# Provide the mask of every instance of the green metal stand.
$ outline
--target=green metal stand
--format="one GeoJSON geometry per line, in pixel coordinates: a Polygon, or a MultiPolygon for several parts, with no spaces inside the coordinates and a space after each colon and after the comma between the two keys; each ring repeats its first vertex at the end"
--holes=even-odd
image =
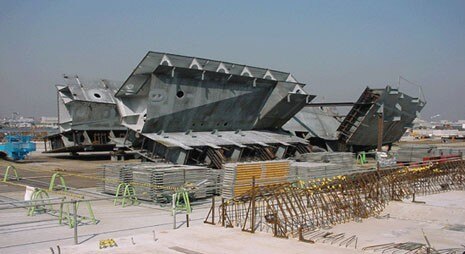
{"type": "Polygon", "coordinates": [[[68,188],[67,187],[63,176],[58,172],[57,172],[52,175],[51,180],[49,186],[49,191],[53,191],[55,187],[55,181],[57,177],[60,179],[61,185],[64,189],[66,192],[68,188]]]}
{"type": "Polygon", "coordinates": [[[94,224],[97,224],[98,220],[96,219],[91,206],[90,201],[86,201],[85,200],[81,201],[77,201],[74,203],[70,203],[62,204],[60,205],[59,218],[59,224],[63,224],[63,220],[66,220],[70,228],[73,228],[75,225],[75,223],[79,223],[89,221],[94,224]],[[80,216],[78,215],[74,216],[74,214],[71,210],[70,206],[76,205],[76,208],[74,209],[77,213],[79,206],[81,202],[86,204],[87,209],[89,214],[89,216],[80,216]],[[66,206],[66,211],[64,208],[65,204],[66,206]]]}
{"type": "Polygon", "coordinates": [[[298,176],[296,183],[295,181],[292,185],[294,185],[292,186],[298,188],[303,189],[307,186],[306,185],[305,181],[301,180],[298,176]]]}
{"type": "Polygon", "coordinates": [[[365,165],[363,164],[367,163],[366,157],[366,153],[363,151],[357,155],[357,161],[358,161],[360,165],[365,165]]]}
{"type": "Polygon", "coordinates": [[[44,200],[44,199],[48,199],[49,197],[48,193],[44,190],[40,189],[35,189],[31,197],[31,205],[28,209],[27,215],[29,216],[33,216],[37,213],[46,213],[49,209],[49,211],[52,210],[52,206],[45,201],[44,200]],[[40,201],[33,201],[35,200],[42,200],[40,201]],[[48,209],[47,208],[48,205],[48,209]]]}
{"type": "Polygon", "coordinates": [[[12,165],[10,165],[6,167],[5,176],[4,174],[3,182],[7,182],[8,180],[8,178],[9,174],[11,168],[14,174],[14,176],[16,180],[17,181],[21,180],[20,179],[17,172],[16,168],[12,165]]]}
{"type": "Polygon", "coordinates": [[[135,192],[135,188],[131,185],[127,183],[120,183],[117,188],[114,201],[114,205],[116,206],[118,202],[121,202],[123,208],[124,207],[126,206],[126,202],[129,201],[131,202],[131,205],[136,205],[140,203],[137,198],[135,192]],[[123,198],[118,198],[121,196],[123,198]]]}
{"type": "Polygon", "coordinates": [[[175,215],[177,211],[184,211],[188,214],[192,213],[192,209],[190,205],[190,199],[189,201],[188,191],[184,189],[179,189],[173,196],[174,198],[173,203],[175,204],[173,208],[173,215],[175,215]]]}

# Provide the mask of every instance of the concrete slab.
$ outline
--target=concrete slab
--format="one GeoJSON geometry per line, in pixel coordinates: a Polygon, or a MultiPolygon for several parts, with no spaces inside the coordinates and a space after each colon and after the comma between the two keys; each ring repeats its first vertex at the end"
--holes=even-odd
{"type": "MultiPolygon", "coordinates": [[[[96,216],[100,220],[99,224],[79,226],[79,245],[73,245],[73,230],[66,226],[58,224],[56,218],[50,215],[40,215],[27,218],[25,209],[0,210],[0,253],[51,253],[50,247],[60,246],[62,253],[230,253],[354,253],[361,252],[361,248],[372,245],[394,242],[412,242],[425,243],[422,229],[433,246],[438,249],[460,247],[464,243],[465,232],[451,230],[449,225],[465,225],[465,191],[454,191],[416,198],[426,203],[413,203],[409,200],[390,203],[379,218],[370,218],[362,221],[337,225],[330,229],[324,230],[336,233],[343,233],[347,236],[354,235],[358,236],[358,246],[357,250],[352,246],[348,248],[318,242],[314,244],[300,242],[295,239],[283,239],[275,238],[269,233],[260,232],[253,234],[242,232],[239,228],[229,229],[202,223],[209,208],[208,204],[194,207],[190,229],[186,228],[184,215],[177,215],[179,229],[173,230],[173,220],[166,207],[145,204],[131,207],[116,207],[109,201],[98,201],[93,205],[96,216]],[[119,247],[99,249],[99,240],[113,238],[119,247]]],[[[19,193],[8,193],[12,197],[20,197],[19,193]]]]}

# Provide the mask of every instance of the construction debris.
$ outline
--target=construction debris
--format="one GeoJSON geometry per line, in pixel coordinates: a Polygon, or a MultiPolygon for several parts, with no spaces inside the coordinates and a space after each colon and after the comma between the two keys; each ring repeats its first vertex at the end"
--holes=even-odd
{"type": "Polygon", "coordinates": [[[307,231],[304,233],[303,231],[299,231],[299,241],[310,243],[314,243],[318,242],[325,243],[329,243],[329,244],[347,248],[352,246],[357,249],[358,238],[355,234],[347,237],[344,233],[340,233],[336,234],[332,232],[328,231],[322,231],[318,229],[313,231],[307,231]]]}
{"type": "Polygon", "coordinates": [[[368,246],[361,249],[364,251],[368,251],[384,253],[390,253],[395,254],[393,253],[418,254],[461,254],[465,252],[465,247],[459,248],[435,249],[428,245],[430,244],[425,244],[413,242],[406,242],[402,243],[391,243],[368,246]]]}
{"type": "Polygon", "coordinates": [[[104,240],[100,240],[99,245],[99,249],[109,248],[114,247],[118,247],[118,246],[115,240],[113,239],[106,239],[104,240]]]}

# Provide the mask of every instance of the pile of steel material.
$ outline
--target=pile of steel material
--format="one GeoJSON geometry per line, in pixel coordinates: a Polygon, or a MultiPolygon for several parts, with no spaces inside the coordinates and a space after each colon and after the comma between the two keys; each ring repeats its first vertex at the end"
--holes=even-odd
{"type": "MultiPolygon", "coordinates": [[[[304,182],[284,183],[254,186],[246,192],[231,199],[225,200],[219,208],[219,220],[224,227],[241,227],[243,231],[253,232],[257,230],[270,231],[277,237],[299,236],[303,238],[303,232],[363,218],[378,215],[391,200],[399,200],[416,195],[423,195],[453,190],[463,190],[465,186],[465,160],[450,160],[407,167],[398,167],[376,171],[362,172],[341,176],[313,180],[304,182]]],[[[213,223],[219,222],[213,217],[214,213],[210,212],[204,222],[213,223]]],[[[211,209],[216,209],[213,203],[211,209]]]]}
{"type": "Polygon", "coordinates": [[[425,101],[412,97],[388,86],[387,87],[378,89],[366,88],[358,100],[354,103],[312,103],[295,115],[283,128],[301,137],[308,139],[313,144],[321,147],[330,151],[366,151],[377,147],[378,137],[379,119],[382,118],[382,145],[389,145],[400,140],[407,128],[413,126],[413,121],[425,105],[425,101]],[[347,115],[342,119],[326,106],[348,106],[352,104],[352,107],[347,115]]]}
{"type": "Polygon", "coordinates": [[[383,253],[390,254],[398,253],[419,254],[431,253],[450,254],[454,254],[465,253],[465,247],[463,244],[461,247],[455,248],[436,249],[430,245],[429,241],[425,235],[426,243],[409,242],[393,243],[394,242],[384,244],[380,244],[369,246],[363,247],[361,251],[368,251],[372,253],[383,253]]]}
{"type": "Polygon", "coordinates": [[[452,156],[456,155],[462,157],[465,155],[465,148],[463,147],[451,146],[447,146],[437,146],[436,149],[433,150],[434,154],[434,156],[452,156]]]}
{"type": "Polygon", "coordinates": [[[265,161],[259,162],[237,163],[231,163],[225,164],[224,171],[224,178],[222,184],[222,197],[229,198],[243,194],[247,191],[254,185],[259,186],[268,185],[274,183],[280,183],[287,182],[289,173],[290,161],[284,160],[280,160],[276,161],[265,161]]]}
{"type": "Polygon", "coordinates": [[[419,162],[431,157],[435,157],[454,156],[463,157],[465,153],[465,149],[460,147],[449,146],[441,146],[429,144],[401,144],[398,150],[395,151],[396,157],[397,157],[397,161],[402,162],[419,162]]]}
{"type": "Polygon", "coordinates": [[[46,150],[47,153],[54,153],[67,152],[74,153],[88,151],[111,151],[115,148],[117,143],[122,143],[126,132],[126,128],[120,124],[120,116],[117,109],[114,94],[122,82],[103,80],[94,81],[90,80],[83,80],[77,77],[71,78],[65,76],[65,84],[56,86],[57,90],[58,108],[58,117],[60,133],[45,137],[45,141],[50,145],[46,150]]]}
{"type": "Polygon", "coordinates": [[[395,151],[396,155],[397,161],[402,162],[416,162],[423,161],[423,158],[433,156],[434,152],[435,149],[436,151],[436,146],[428,144],[400,144],[399,149],[395,151]]]}
{"type": "Polygon", "coordinates": [[[299,241],[310,243],[329,243],[329,244],[347,248],[353,246],[357,250],[358,237],[355,235],[350,235],[348,236],[344,233],[336,233],[329,231],[317,229],[317,230],[303,232],[299,237],[299,241]]]}
{"type": "Polygon", "coordinates": [[[220,184],[222,180],[222,171],[199,166],[177,165],[166,163],[140,163],[138,164],[124,164],[126,165],[116,164],[106,165],[103,170],[103,179],[101,189],[102,192],[114,195],[118,186],[122,183],[126,183],[134,187],[135,193],[138,198],[142,200],[152,201],[162,203],[169,202],[173,193],[180,188],[188,190],[190,197],[196,199],[207,198],[220,193],[220,184]]]}
{"type": "Polygon", "coordinates": [[[221,168],[223,163],[257,159],[261,160],[290,157],[297,152],[306,152],[310,151],[307,141],[281,131],[281,127],[316,96],[306,94],[302,89],[304,85],[297,82],[290,73],[207,59],[154,52],[149,52],[142,60],[116,94],[123,124],[133,132],[129,136],[134,148],[140,148],[143,156],[150,160],[161,157],[178,164],[209,164],[215,168],[221,168]]]}

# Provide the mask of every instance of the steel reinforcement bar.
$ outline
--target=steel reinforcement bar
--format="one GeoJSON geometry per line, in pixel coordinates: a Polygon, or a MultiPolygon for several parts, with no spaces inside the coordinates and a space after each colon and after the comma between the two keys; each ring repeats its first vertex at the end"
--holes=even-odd
{"type": "Polygon", "coordinates": [[[451,160],[447,161],[429,162],[422,165],[392,168],[376,171],[371,171],[318,179],[307,182],[301,181],[264,185],[255,185],[254,180],[250,186],[250,190],[241,195],[228,200],[224,200],[220,206],[215,208],[214,203],[205,221],[214,223],[216,218],[210,218],[213,210],[217,209],[218,220],[223,225],[229,227],[240,227],[245,231],[251,232],[260,231],[270,231],[277,237],[298,236],[304,240],[305,233],[336,224],[366,218],[380,214],[389,201],[430,194],[452,190],[463,190],[465,185],[465,160],[451,160]]]}

